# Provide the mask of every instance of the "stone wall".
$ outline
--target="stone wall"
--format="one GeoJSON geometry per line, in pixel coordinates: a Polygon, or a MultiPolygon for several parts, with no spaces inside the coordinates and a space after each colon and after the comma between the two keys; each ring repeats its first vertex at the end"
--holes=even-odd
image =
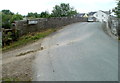
{"type": "Polygon", "coordinates": [[[102,26],[105,32],[109,35],[115,39],[120,39],[120,19],[112,16],[109,16],[107,22],[103,21],[102,24],[102,26]]]}
{"type": "Polygon", "coordinates": [[[120,19],[118,19],[118,35],[120,39],[120,19]]]}
{"type": "Polygon", "coordinates": [[[32,20],[33,21],[37,21],[39,23],[35,24],[28,24],[28,21],[31,21],[31,20],[27,20],[16,21],[15,25],[15,29],[16,27],[19,31],[19,35],[21,36],[32,32],[37,32],[43,30],[47,28],[57,28],[70,24],[78,22],[87,22],[87,18],[79,17],[58,17],[54,18],[46,18],[32,19],[32,20]]]}
{"type": "Polygon", "coordinates": [[[112,33],[117,36],[120,36],[120,31],[119,33],[120,29],[120,19],[110,16],[109,15],[108,24],[108,28],[110,28],[111,32],[112,33]]]}

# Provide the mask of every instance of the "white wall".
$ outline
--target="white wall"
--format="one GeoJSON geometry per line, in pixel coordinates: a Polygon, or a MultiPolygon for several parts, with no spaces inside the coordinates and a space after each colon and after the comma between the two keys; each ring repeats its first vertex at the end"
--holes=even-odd
{"type": "Polygon", "coordinates": [[[108,20],[109,15],[108,15],[105,13],[101,11],[99,11],[95,13],[94,16],[95,17],[97,18],[97,21],[103,22],[103,21],[107,22],[108,20]]]}

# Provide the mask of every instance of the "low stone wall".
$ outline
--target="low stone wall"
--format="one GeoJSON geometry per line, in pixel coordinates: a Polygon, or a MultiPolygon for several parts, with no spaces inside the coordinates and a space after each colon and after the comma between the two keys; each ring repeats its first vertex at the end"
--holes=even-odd
{"type": "Polygon", "coordinates": [[[120,19],[118,19],[118,35],[120,39],[120,19]]]}
{"type": "Polygon", "coordinates": [[[15,26],[13,26],[19,30],[19,34],[20,36],[33,32],[37,32],[43,30],[47,28],[57,28],[70,24],[78,22],[87,22],[87,18],[79,17],[58,17],[54,18],[41,18],[37,19],[27,20],[16,21],[15,26]],[[28,24],[28,21],[37,21],[37,24],[28,24]]]}
{"type": "Polygon", "coordinates": [[[113,34],[115,39],[115,37],[118,38],[120,37],[120,19],[116,18],[112,16],[109,16],[108,21],[107,22],[103,22],[103,24],[104,24],[109,35],[113,36],[113,34]]]}
{"type": "Polygon", "coordinates": [[[108,26],[111,30],[111,33],[115,35],[116,36],[120,36],[119,29],[120,31],[120,19],[110,16],[108,20],[108,26]]]}

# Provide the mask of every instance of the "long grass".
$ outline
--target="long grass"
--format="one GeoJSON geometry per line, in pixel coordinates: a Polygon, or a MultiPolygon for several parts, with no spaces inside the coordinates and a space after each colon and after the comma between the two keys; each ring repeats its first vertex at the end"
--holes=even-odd
{"type": "Polygon", "coordinates": [[[43,38],[50,34],[51,34],[51,33],[56,31],[56,29],[51,28],[46,30],[45,30],[41,32],[31,33],[23,36],[18,39],[19,40],[12,43],[8,46],[3,47],[2,49],[3,51],[7,50],[11,48],[14,48],[18,46],[27,44],[28,42],[32,42],[37,40],[41,38],[43,38]]]}

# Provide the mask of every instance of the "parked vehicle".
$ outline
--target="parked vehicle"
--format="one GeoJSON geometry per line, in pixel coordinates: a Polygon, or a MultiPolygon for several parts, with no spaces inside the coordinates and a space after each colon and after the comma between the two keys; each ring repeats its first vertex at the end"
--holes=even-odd
{"type": "Polygon", "coordinates": [[[88,20],[86,21],[90,22],[94,22],[94,18],[92,17],[88,17],[88,20]]]}

